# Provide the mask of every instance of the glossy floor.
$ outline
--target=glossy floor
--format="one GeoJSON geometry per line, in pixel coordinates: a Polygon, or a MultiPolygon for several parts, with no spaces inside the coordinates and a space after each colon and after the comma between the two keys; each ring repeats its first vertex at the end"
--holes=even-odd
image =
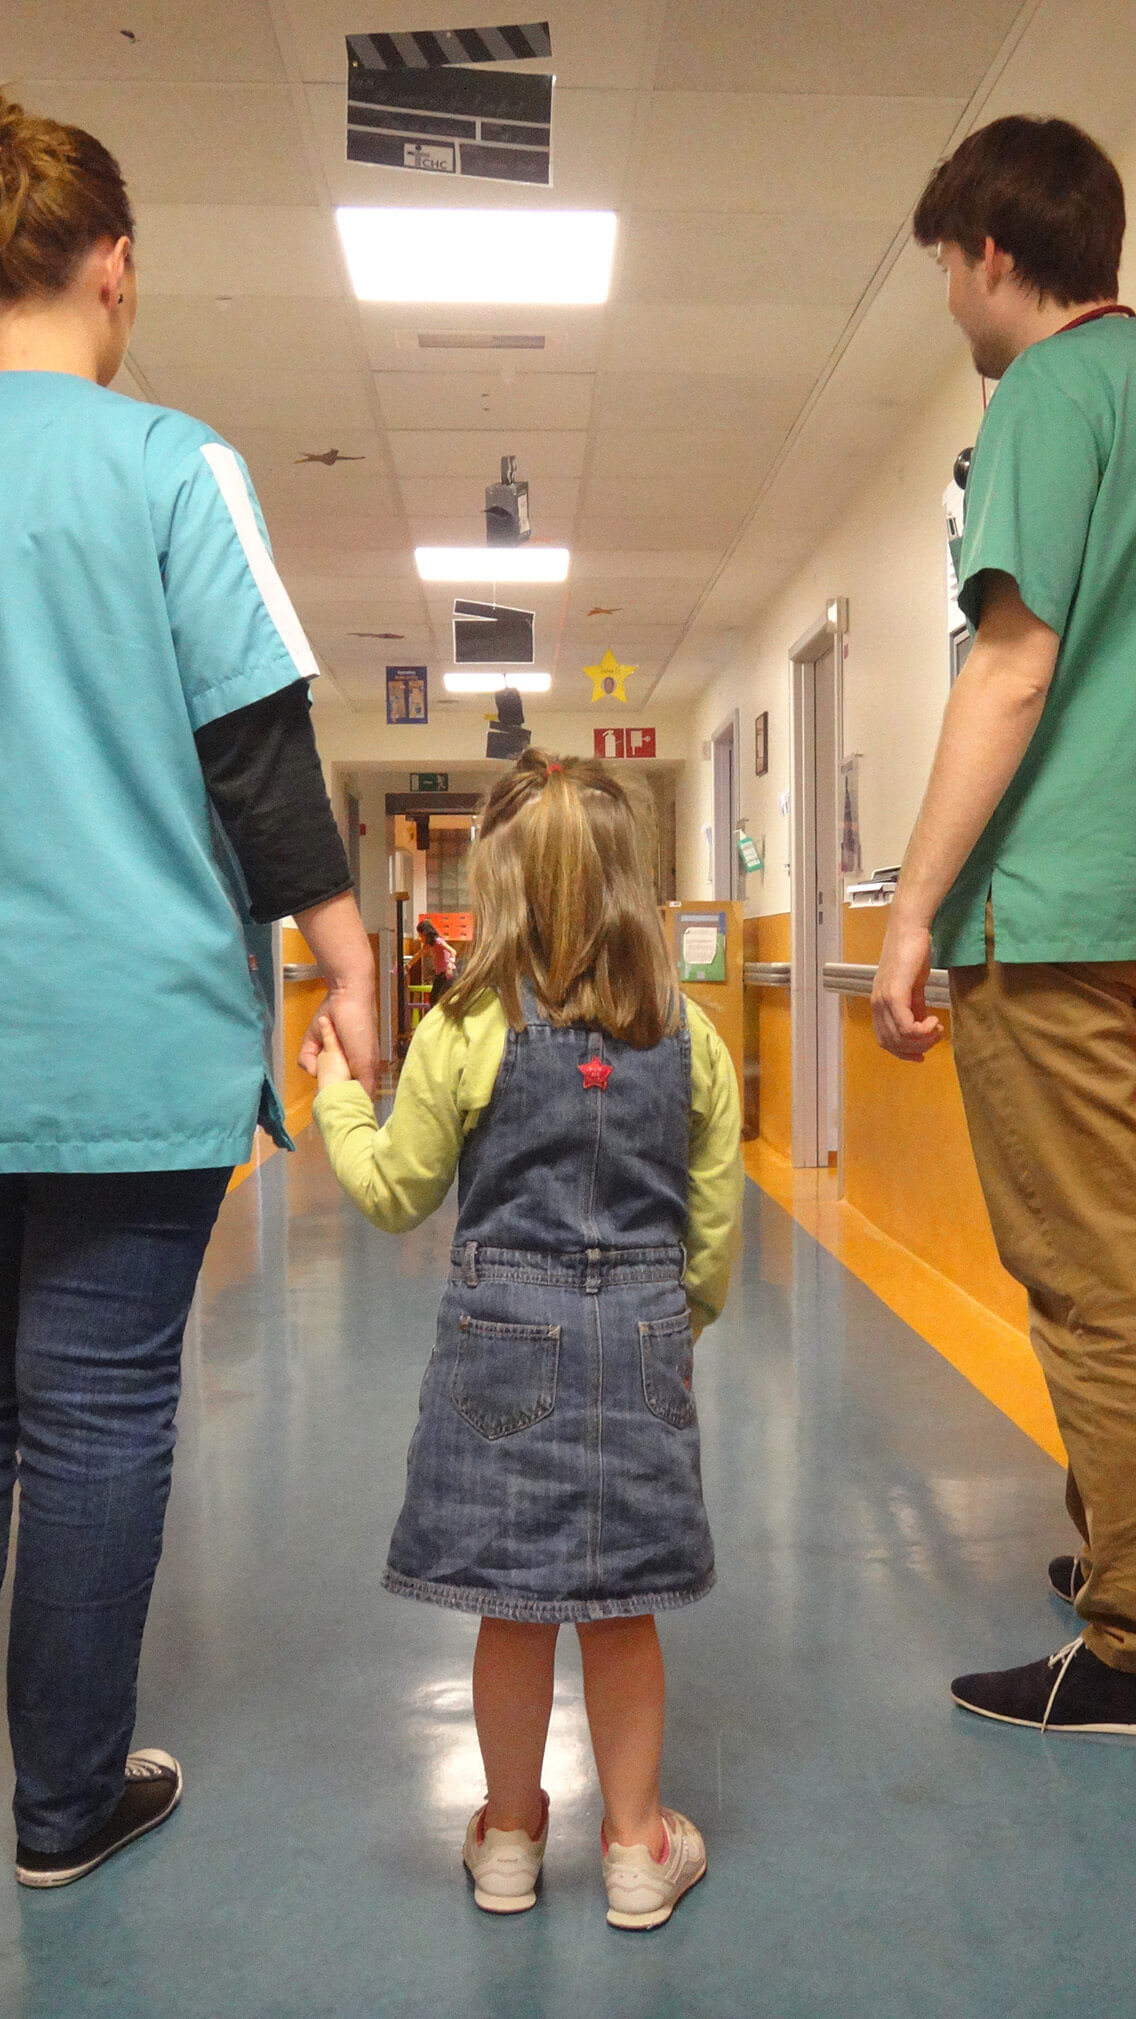
{"type": "Polygon", "coordinates": [[[727,1316],[700,1346],[698,1386],[721,1584],[707,1601],[662,1623],[672,1682],[666,1796],[701,1822],[710,1843],[711,1874],[660,1934],[622,1937],[605,1928],[597,1849],[599,1807],[587,1757],[575,1650],[566,1635],[548,1771],[554,1821],[544,1895],[533,1914],[502,1923],[477,1913],[457,1865],[463,1824],[482,1791],[467,1688],[473,1624],[381,1593],[379,1580],[431,1328],[450,1215],[400,1242],[377,1235],[339,1198],[312,1132],[295,1158],[274,1157],[227,1201],[190,1332],[176,1486],[144,1661],[138,1739],[176,1749],[188,1772],[184,1807],[164,1830],[72,1890],[35,1896],[0,1878],[0,2010],[7,2019],[395,2019],[648,2019],[1046,2019],[1104,2004],[1127,2011],[1136,1972],[1134,1751],[1122,1744],[1038,1738],[952,1710],[945,1683],[956,1670],[1033,1657],[1069,1638],[1071,1614],[1045,1595],[1045,1560],[1064,1539],[1059,1468],[759,1190],[748,1187],[745,1263],[727,1316]]]}

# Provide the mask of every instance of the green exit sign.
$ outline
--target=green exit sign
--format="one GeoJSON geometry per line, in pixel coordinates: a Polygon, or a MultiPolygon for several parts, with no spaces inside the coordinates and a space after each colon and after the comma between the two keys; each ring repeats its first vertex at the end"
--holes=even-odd
{"type": "Polygon", "coordinates": [[[415,792],[446,792],[450,789],[448,773],[437,772],[410,773],[410,791],[415,792]]]}

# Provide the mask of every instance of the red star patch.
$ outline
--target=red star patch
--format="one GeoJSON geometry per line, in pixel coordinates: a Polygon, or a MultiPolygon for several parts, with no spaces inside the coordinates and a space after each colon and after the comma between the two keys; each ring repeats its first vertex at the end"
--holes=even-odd
{"type": "Polygon", "coordinates": [[[578,1065],[585,1089],[597,1088],[604,1091],[612,1071],[612,1067],[596,1057],[578,1065]]]}

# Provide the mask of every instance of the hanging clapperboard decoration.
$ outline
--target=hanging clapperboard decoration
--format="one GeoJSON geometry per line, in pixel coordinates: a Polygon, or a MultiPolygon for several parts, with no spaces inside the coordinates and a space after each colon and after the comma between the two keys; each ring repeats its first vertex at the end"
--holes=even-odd
{"type": "Polygon", "coordinates": [[[512,664],[532,666],[535,655],[535,612],[455,598],[453,613],[454,657],[456,666],[512,664]]]}
{"type": "Polygon", "coordinates": [[[496,68],[500,64],[551,56],[548,23],[470,29],[350,35],[347,39],[348,69],[347,159],[434,174],[551,186],[551,124],[553,77],[496,68]]]}

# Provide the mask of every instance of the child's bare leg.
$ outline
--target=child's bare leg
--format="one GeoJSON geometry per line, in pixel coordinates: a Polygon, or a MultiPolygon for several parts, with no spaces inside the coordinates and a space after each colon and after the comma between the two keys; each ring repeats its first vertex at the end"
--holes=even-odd
{"type": "Polygon", "coordinates": [[[608,1841],[625,1845],[646,1844],[655,1856],[663,1852],[666,1837],[660,1809],[659,1774],[665,1715],[665,1671],[653,1616],[603,1620],[579,1626],[587,1716],[605,1810],[605,1830],[608,1841]]]}
{"type": "Polygon", "coordinates": [[[473,1666],[473,1697],[476,1726],[485,1770],[488,1796],[485,1827],[506,1830],[524,1829],[532,1838],[539,1836],[543,1821],[540,1780],[552,1704],[557,1626],[483,1617],[473,1666]]]}

